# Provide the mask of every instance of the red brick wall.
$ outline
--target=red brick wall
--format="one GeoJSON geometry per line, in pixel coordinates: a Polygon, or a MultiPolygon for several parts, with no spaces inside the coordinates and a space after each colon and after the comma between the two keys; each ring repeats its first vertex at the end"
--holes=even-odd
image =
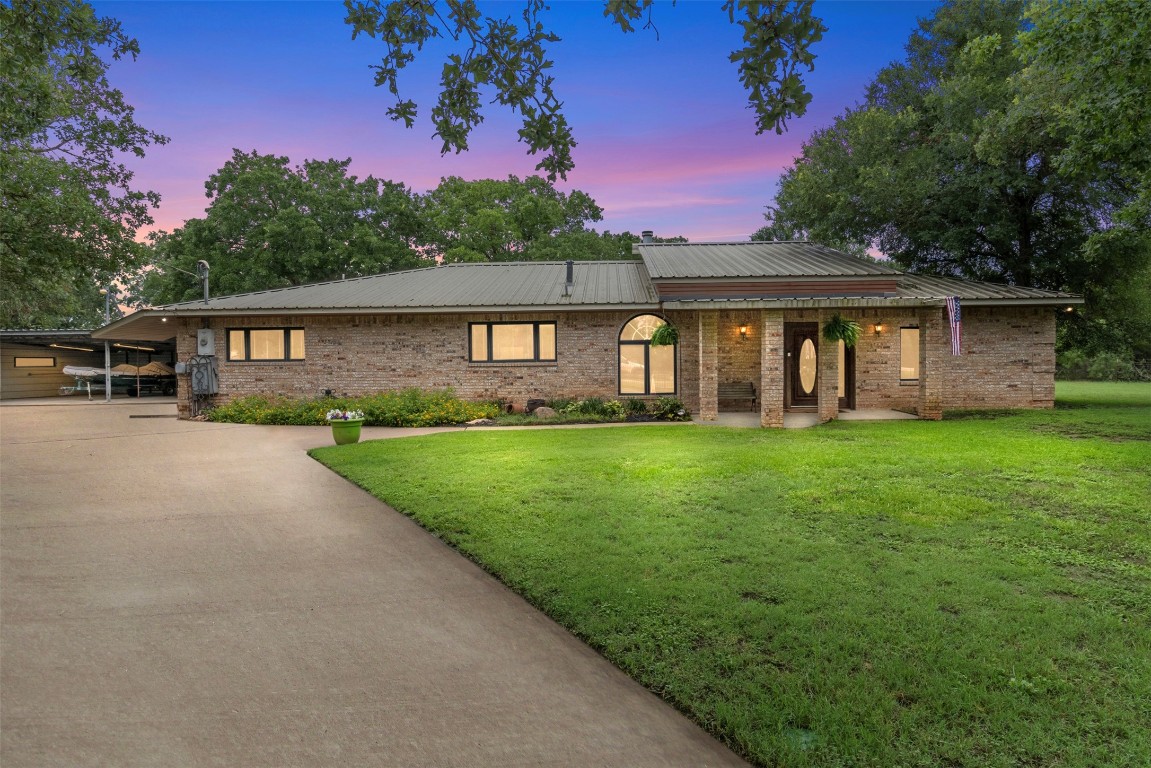
{"type": "MultiPolygon", "coordinates": [[[[719,311],[717,328],[719,369],[718,383],[732,383],[753,382],[758,393],[760,387],[761,357],[760,352],[761,340],[759,328],[760,310],[743,310],[739,311],[719,311]],[[746,339],[740,336],[738,328],[745,324],[749,330],[746,339]]],[[[720,412],[735,411],[754,411],[758,408],[748,400],[736,401],[720,400],[719,407],[720,412]]]]}
{"type": "MultiPolygon", "coordinates": [[[[530,398],[595,396],[618,397],[617,340],[623,326],[636,311],[523,314],[292,316],[213,320],[220,370],[220,400],[257,393],[305,397],[329,388],[338,394],[357,394],[414,387],[433,389],[449,387],[468,399],[502,398],[521,404],[530,398]],[[468,321],[541,320],[557,322],[557,362],[541,364],[472,364],[467,361],[468,321]],[[306,360],[298,362],[236,363],[226,361],[226,328],[304,327],[306,336],[306,360]]],[[[1052,407],[1054,395],[1054,313],[1048,307],[964,307],[964,356],[942,359],[944,408],[1052,407]]],[[[857,408],[892,408],[914,411],[918,405],[919,386],[899,383],[900,325],[919,325],[918,310],[844,310],[843,314],[864,326],[856,352],[857,408]],[[876,320],[885,325],[883,334],[874,334],[876,320]]],[[[717,313],[718,382],[753,381],[760,389],[763,366],[762,312],[753,310],[717,313]],[[747,341],[739,339],[738,326],[746,322],[749,328],[747,341]]],[[[694,413],[699,411],[698,312],[678,310],[667,315],[680,328],[678,396],[694,413]]],[[[178,359],[185,362],[194,351],[199,320],[186,320],[177,337],[178,359]]],[[[817,310],[789,310],[783,313],[784,322],[812,322],[820,317],[817,310]]],[[[181,413],[186,416],[186,377],[180,377],[181,413]]],[[[748,402],[720,403],[720,411],[749,408],[748,402]]]]}
{"type": "Polygon", "coordinates": [[[947,356],[944,380],[944,408],[985,408],[1018,407],[1050,408],[1054,406],[1055,340],[1055,313],[1051,307],[1022,307],[1012,308],[964,307],[962,357],[947,356]]]}
{"type": "MultiPolygon", "coordinates": [[[[613,312],[370,315],[358,316],[277,316],[212,320],[219,366],[220,402],[251,394],[270,394],[309,398],[328,388],[338,395],[353,395],[408,388],[441,389],[449,387],[466,399],[505,399],[521,405],[529,398],[581,397],[618,397],[618,337],[622,327],[638,312],[613,312]],[[557,322],[557,362],[542,363],[468,363],[468,322],[502,320],[540,320],[557,322]],[[302,327],[305,331],[305,360],[293,362],[231,362],[226,359],[226,331],[230,328],[265,328],[269,327],[302,327]]],[[[685,332],[679,346],[679,395],[693,410],[698,408],[698,343],[694,340],[695,312],[679,312],[670,317],[685,332]]],[[[185,362],[194,352],[199,320],[188,320],[177,337],[178,359],[185,362]]],[[[182,388],[181,401],[188,396],[182,388]]]]}
{"type": "MultiPolygon", "coordinates": [[[[937,346],[942,348],[943,407],[947,409],[966,408],[1051,407],[1054,401],[1055,339],[1055,315],[1050,307],[963,307],[963,355],[954,357],[949,354],[948,328],[944,314],[937,346]]],[[[915,411],[918,405],[919,389],[917,382],[900,383],[900,327],[920,326],[919,313],[915,309],[895,310],[860,309],[843,311],[843,315],[860,323],[863,332],[856,348],[856,407],[862,409],[879,408],[915,411]],[[875,322],[882,322],[884,330],[880,335],[874,332],[875,322]]],[[[786,322],[812,321],[817,318],[813,311],[789,311],[784,314],[786,322]]]]}

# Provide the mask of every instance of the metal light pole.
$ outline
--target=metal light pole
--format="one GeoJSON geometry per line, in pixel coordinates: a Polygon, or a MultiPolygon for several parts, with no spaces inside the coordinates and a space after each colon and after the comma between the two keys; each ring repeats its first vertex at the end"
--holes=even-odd
{"type": "MultiPolygon", "coordinates": [[[[105,366],[105,402],[111,402],[112,396],[111,390],[110,361],[110,341],[104,340],[105,366]]],[[[105,325],[110,324],[110,301],[111,291],[103,287],[99,292],[105,296],[105,325]]]]}

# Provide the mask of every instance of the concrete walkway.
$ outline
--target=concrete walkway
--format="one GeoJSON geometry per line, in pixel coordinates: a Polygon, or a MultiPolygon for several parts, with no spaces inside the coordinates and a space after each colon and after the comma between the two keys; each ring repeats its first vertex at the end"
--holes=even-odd
{"type": "MultiPolygon", "coordinates": [[[[304,455],[305,448],[330,443],[329,429],[237,426],[176,421],[172,403],[24,405],[2,404],[0,416],[0,764],[7,768],[62,766],[743,766],[733,754],[475,566],[412,523],[304,455]]],[[[368,429],[365,437],[384,437],[400,430],[368,429]]]]}

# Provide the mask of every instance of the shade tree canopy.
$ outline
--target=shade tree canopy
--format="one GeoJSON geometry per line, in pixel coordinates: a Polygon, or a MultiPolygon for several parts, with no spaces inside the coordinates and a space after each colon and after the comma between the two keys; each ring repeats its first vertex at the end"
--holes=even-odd
{"type": "Polygon", "coordinates": [[[1086,293],[1087,311],[1064,322],[1088,322],[1105,331],[1099,343],[1134,345],[1137,335],[1129,317],[1108,297],[1151,264],[1151,243],[1143,201],[1148,186],[1148,148],[1133,139],[1147,120],[1147,89],[1128,86],[1128,80],[1151,85],[1147,53],[1151,48],[1151,6],[1125,0],[1090,3],[952,0],[941,5],[908,40],[906,59],[881,69],[860,103],[805,141],[800,156],[782,176],[768,230],[805,233],[809,238],[851,251],[880,250],[903,268],[931,273],[1086,293]]]}
{"type": "Polygon", "coordinates": [[[351,160],[310,160],[293,167],[287,157],[234,150],[231,158],[204,184],[210,203],[203,219],[191,219],[176,231],[157,233],[152,242],[153,267],[142,278],[140,297],[151,304],[195,299],[202,293],[194,264],[203,258],[211,265],[211,288],[215,294],[234,294],[366,275],[430,264],[416,249],[421,224],[414,196],[404,185],[367,176],[363,181],[348,172],[351,160]]]}
{"type": "Polygon", "coordinates": [[[210,203],[204,217],[191,219],[175,231],[155,233],[150,242],[151,265],[132,282],[132,300],[139,305],[162,304],[196,299],[203,295],[195,264],[202,259],[210,263],[210,289],[214,295],[228,295],[456,262],[478,261],[632,259],[631,246],[641,238],[630,233],[597,232],[588,225],[602,219],[602,211],[589,194],[578,190],[563,193],[542,177],[468,180],[446,176],[437,187],[422,196],[395,182],[349,175],[350,160],[308,160],[294,167],[287,157],[233,150],[233,156],[204,184],[210,203]]]}
{"type": "Polygon", "coordinates": [[[559,191],[547,180],[535,175],[522,179],[510,174],[506,179],[483,179],[470,181],[457,177],[444,177],[438,186],[420,198],[420,210],[424,223],[422,244],[427,253],[440,261],[448,262],[530,260],[536,258],[546,242],[555,245],[555,240],[572,242],[585,232],[588,224],[602,219],[602,210],[587,193],[577,190],[567,193],[559,191]]]}
{"type": "Polygon", "coordinates": [[[135,59],[141,49],[114,18],[99,17],[88,4],[74,0],[12,0],[0,3],[0,277],[4,285],[0,300],[0,320],[6,327],[74,327],[92,324],[92,316],[102,317],[103,300],[93,300],[99,285],[108,285],[116,276],[139,267],[144,253],[134,238],[139,229],[152,223],[150,211],[160,203],[157,193],[136,189],[125,157],[143,157],[148,146],[165,144],[169,139],[137,124],[133,108],[107,79],[109,60],[135,59]]]}
{"type": "MultiPolygon", "coordinates": [[[[417,119],[418,104],[400,94],[400,73],[417,59],[425,46],[435,39],[449,44],[449,52],[441,67],[440,93],[430,113],[435,135],[443,141],[441,153],[467,151],[470,132],[484,120],[482,102],[486,97],[522,116],[519,140],[527,145],[529,154],[543,153],[537,168],[553,182],[575,167],[571,152],[576,143],[557,90],[547,47],[561,42],[559,37],[546,23],[547,4],[542,0],[523,0],[519,17],[483,15],[478,0],[345,0],[346,22],[351,27],[353,39],[363,35],[379,40],[385,49],[381,62],[374,66],[376,85],[387,87],[394,100],[387,114],[411,128],[417,119]]],[[[812,0],[725,0],[721,9],[742,34],[742,45],[730,53],[756,116],[757,134],[771,129],[781,134],[789,118],[803,115],[811,99],[800,74],[815,67],[811,46],[820,40],[826,27],[812,13],[812,0]]],[[[605,0],[602,15],[625,33],[652,28],[653,0],[605,0]]]]}

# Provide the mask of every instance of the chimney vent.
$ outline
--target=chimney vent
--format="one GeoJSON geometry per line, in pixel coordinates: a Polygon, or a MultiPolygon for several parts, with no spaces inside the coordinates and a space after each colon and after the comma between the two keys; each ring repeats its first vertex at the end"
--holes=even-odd
{"type": "Polygon", "coordinates": [[[641,238],[643,243],[650,243],[654,242],[654,232],[651,230],[644,230],[641,234],[641,238]]]}
{"type": "Polygon", "coordinates": [[[569,259],[565,262],[566,268],[566,272],[564,296],[570,296],[574,287],[574,261],[569,259]]]}

